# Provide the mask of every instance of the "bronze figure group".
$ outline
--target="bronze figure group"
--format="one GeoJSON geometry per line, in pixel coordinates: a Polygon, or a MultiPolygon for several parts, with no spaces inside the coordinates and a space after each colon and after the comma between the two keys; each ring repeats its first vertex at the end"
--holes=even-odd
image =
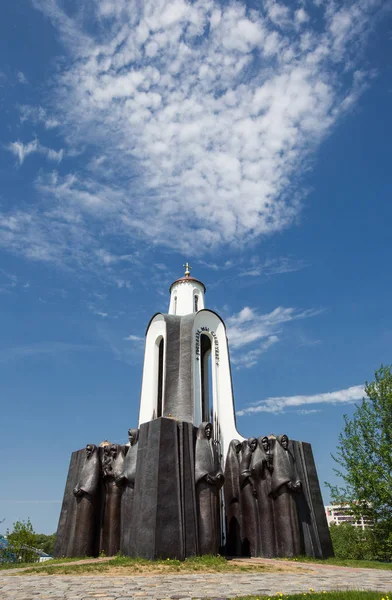
{"type": "Polygon", "coordinates": [[[138,430],[131,428],[128,432],[129,440],[129,445],[122,445],[106,443],[101,448],[91,443],[86,446],[84,460],[77,483],[73,491],[76,507],[70,507],[71,518],[68,523],[68,542],[66,552],[66,556],[94,556],[101,552],[109,556],[121,551],[126,555],[129,541],[125,532],[120,525],[129,518],[132,512],[133,489],[135,479],[138,430]]]}
{"type": "Polygon", "coordinates": [[[237,440],[231,441],[226,460],[224,489],[226,518],[227,554],[235,556],[242,555],[273,557],[288,557],[300,555],[303,551],[303,546],[298,513],[298,501],[302,491],[302,485],[298,477],[295,458],[288,435],[250,438],[242,443],[237,440]]]}
{"type": "Polygon", "coordinates": [[[232,440],[228,449],[223,473],[218,429],[208,422],[186,429],[182,423],[174,425],[172,419],[164,419],[162,424],[157,420],[128,431],[129,444],[121,445],[104,442],[99,446],[88,444],[85,449],[74,453],[71,462],[59,524],[56,556],[96,556],[102,552],[109,556],[120,553],[131,556],[144,555],[151,557],[225,553],[231,556],[291,557],[303,554],[322,557],[331,555],[332,550],[310,444],[288,440],[288,435],[252,437],[244,441],[232,440]],[[171,458],[157,468],[157,459],[163,454],[171,458]],[[182,535],[184,545],[172,550],[182,535]],[[171,437],[176,430],[180,443],[171,437]]]}
{"type": "MultiPolygon", "coordinates": [[[[133,554],[132,527],[134,491],[135,484],[139,433],[138,429],[128,429],[129,445],[124,446],[108,443],[100,447],[90,444],[86,445],[84,461],[77,484],[73,491],[75,506],[71,521],[68,526],[76,533],[68,538],[67,556],[89,556],[102,552],[109,556],[114,555],[120,551],[125,555],[133,554]]],[[[195,484],[199,545],[199,554],[217,554],[220,548],[221,530],[220,490],[223,485],[224,477],[221,467],[220,455],[212,438],[212,424],[205,422],[197,429],[195,449],[195,484]]]]}

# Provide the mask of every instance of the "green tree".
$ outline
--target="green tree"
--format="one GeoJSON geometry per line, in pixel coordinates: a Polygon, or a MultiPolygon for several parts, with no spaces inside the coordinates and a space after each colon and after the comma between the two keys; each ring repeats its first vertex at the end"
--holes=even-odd
{"type": "Polygon", "coordinates": [[[355,517],[362,515],[372,523],[374,536],[380,559],[392,560],[392,377],[391,366],[382,366],[375,373],[375,380],[365,385],[366,398],[357,406],[352,419],[344,415],[344,428],[340,435],[336,456],[332,455],[339,467],[333,471],[345,482],[343,486],[329,486],[333,502],[347,504],[355,517]]]}
{"type": "Polygon", "coordinates": [[[10,533],[8,529],[6,535],[9,546],[8,545],[8,552],[15,556],[17,560],[24,562],[36,562],[39,558],[34,550],[35,538],[36,535],[29,518],[27,521],[16,521],[13,525],[13,529],[10,533]]]}
{"type": "Polygon", "coordinates": [[[34,544],[37,549],[39,549],[48,554],[51,555],[53,554],[54,545],[56,536],[56,534],[47,535],[43,534],[35,534],[35,540],[34,544]]]}
{"type": "Polygon", "coordinates": [[[339,525],[333,523],[330,528],[330,531],[335,557],[341,559],[370,560],[376,559],[378,555],[377,550],[377,546],[372,529],[368,528],[363,530],[359,527],[354,527],[348,523],[343,523],[339,525]]]}

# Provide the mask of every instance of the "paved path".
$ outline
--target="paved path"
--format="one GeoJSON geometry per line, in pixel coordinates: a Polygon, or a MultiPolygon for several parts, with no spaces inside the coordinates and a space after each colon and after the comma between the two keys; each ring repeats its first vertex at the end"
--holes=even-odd
{"type": "Polygon", "coordinates": [[[31,576],[0,576],[0,600],[154,600],[192,598],[227,598],[254,594],[258,595],[267,594],[308,592],[311,587],[316,591],[358,589],[385,592],[392,591],[392,571],[387,571],[372,569],[357,569],[334,567],[310,566],[306,565],[306,572],[299,569],[293,573],[237,573],[141,576],[43,576],[39,575],[31,576]]]}

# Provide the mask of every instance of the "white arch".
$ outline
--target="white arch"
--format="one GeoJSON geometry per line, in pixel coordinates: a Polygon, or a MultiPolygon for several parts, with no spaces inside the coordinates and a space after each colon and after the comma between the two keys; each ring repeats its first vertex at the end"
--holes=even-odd
{"type": "Polygon", "coordinates": [[[201,424],[202,412],[200,353],[199,335],[206,334],[210,337],[212,345],[212,397],[210,401],[213,412],[213,419],[218,422],[220,429],[221,452],[225,458],[231,439],[244,440],[244,437],[239,434],[236,427],[234,403],[228,347],[225,326],[221,318],[215,312],[205,309],[198,312],[195,317],[193,329],[194,339],[194,370],[194,423],[197,427],[201,424]]]}
{"type": "MultiPolygon", "coordinates": [[[[165,373],[166,355],[166,323],[162,314],[158,314],[153,317],[148,327],[146,334],[143,374],[141,395],[139,417],[139,428],[142,423],[152,420],[157,414],[158,380],[159,358],[159,344],[162,339],[164,340],[163,373],[165,373]]],[[[162,408],[164,407],[165,395],[165,378],[163,375],[162,390],[162,408]]]]}

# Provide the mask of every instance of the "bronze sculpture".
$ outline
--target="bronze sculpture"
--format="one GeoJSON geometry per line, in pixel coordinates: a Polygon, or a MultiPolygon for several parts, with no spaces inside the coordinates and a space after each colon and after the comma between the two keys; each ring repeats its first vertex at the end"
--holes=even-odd
{"type": "Polygon", "coordinates": [[[260,534],[259,519],[257,501],[257,493],[256,484],[251,469],[253,454],[257,447],[257,438],[251,437],[243,443],[242,459],[240,466],[241,509],[242,517],[242,554],[246,556],[259,556],[259,546],[260,534]]]}
{"type": "Polygon", "coordinates": [[[219,550],[220,540],[220,496],[219,491],[224,482],[224,478],[220,463],[220,458],[216,446],[212,440],[212,423],[204,422],[198,427],[195,452],[195,479],[198,516],[199,554],[217,554],[219,550]]]}
{"type": "Polygon", "coordinates": [[[133,556],[184,558],[191,555],[224,552],[232,556],[295,556],[302,553],[322,558],[333,554],[310,444],[290,441],[286,435],[253,438],[240,442],[236,439],[230,442],[225,462],[225,477],[222,472],[219,442],[213,439],[211,423],[205,422],[197,429],[190,424],[163,417],[141,426],[142,437],[137,429],[128,430],[129,445],[121,446],[106,441],[98,448],[92,444],[72,454],[54,556],[97,556],[101,549],[109,556],[120,552],[133,556]],[[225,505],[221,504],[220,489],[223,483],[225,505]],[[219,546],[225,532],[226,545],[219,546]],[[221,518],[226,526],[224,533],[221,518]]]}
{"type": "Polygon", "coordinates": [[[242,445],[239,440],[235,439],[230,442],[228,453],[226,459],[224,477],[225,477],[224,490],[226,521],[226,553],[230,556],[241,556],[241,510],[240,497],[241,493],[239,479],[240,465],[242,445]]]}
{"type": "Polygon", "coordinates": [[[70,529],[70,536],[67,551],[67,556],[94,556],[97,549],[97,518],[99,514],[99,507],[98,503],[99,489],[100,464],[97,447],[93,444],[87,444],[85,451],[85,460],[81,470],[77,484],[73,490],[76,506],[74,512],[74,516],[73,523],[69,525],[70,529]]]}
{"type": "Polygon", "coordinates": [[[260,537],[258,551],[260,556],[268,557],[272,557],[276,556],[276,549],[274,519],[273,501],[271,495],[271,481],[273,469],[273,441],[266,436],[262,436],[258,438],[257,447],[253,455],[252,466],[251,471],[256,490],[257,506],[258,512],[260,537]]]}
{"type": "Polygon", "coordinates": [[[104,455],[102,463],[102,472],[104,487],[104,501],[100,548],[106,555],[111,556],[115,555],[120,549],[121,515],[121,500],[122,490],[121,479],[123,472],[124,456],[120,446],[117,444],[112,444],[104,447],[104,455]]]}
{"type": "Polygon", "coordinates": [[[121,501],[121,525],[120,548],[121,553],[127,556],[131,551],[131,528],[130,526],[132,514],[134,493],[134,489],[136,474],[139,429],[128,429],[129,446],[123,448],[125,456],[123,464],[123,472],[120,477],[116,480],[116,485],[124,485],[121,501]]]}
{"type": "Polygon", "coordinates": [[[301,492],[302,487],[297,475],[295,458],[287,435],[277,435],[274,454],[274,467],[271,479],[271,491],[274,503],[274,509],[277,547],[277,552],[278,556],[287,557],[297,556],[301,554],[303,550],[298,514],[297,504],[295,495],[301,492]]]}

